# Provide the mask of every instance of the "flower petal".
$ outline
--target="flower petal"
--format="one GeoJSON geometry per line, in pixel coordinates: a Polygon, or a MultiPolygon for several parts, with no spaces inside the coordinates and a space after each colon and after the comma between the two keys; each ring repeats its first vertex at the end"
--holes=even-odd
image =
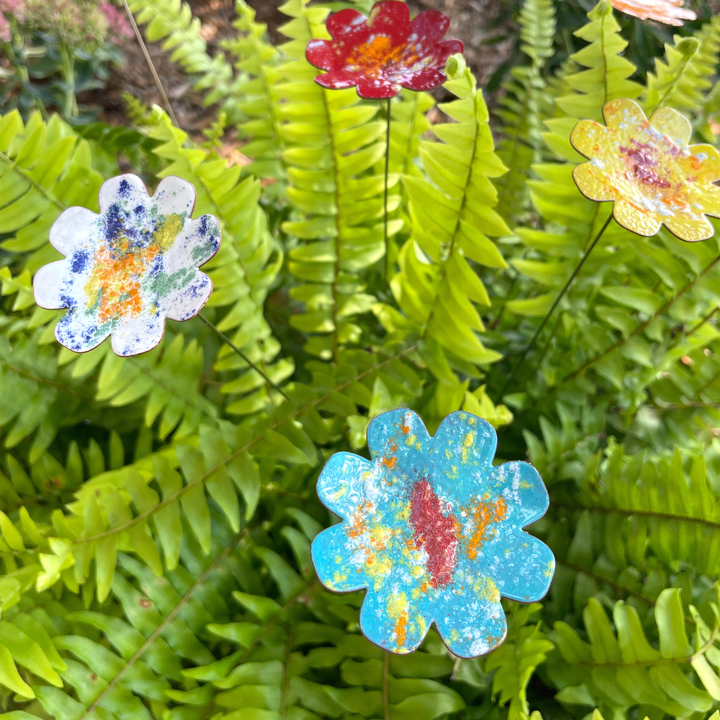
{"type": "Polygon", "coordinates": [[[189,219],[192,214],[196,199],[196,194],[194,186],[186,180],[176,176],[168,176],[160,182],[153,197],[153,201],[156,205],[159,213],[165,215],[177,214],[181,215],[185,214],[189,219]]]}
{"type": "Polygon", "coordinates": [[[127,201],[131,207],[135,204],[143,206],[147,205],[149,201],[147,190],[143,182],[138,176],[131,174],[126,174],[114,177],[104,182],[99,191],[99,206],[102,214],[107,212],[112,204],[119,201],[127,201]]]}
{"type": "Polygon", "coordinates": [[[217,252],[220,246],[221,238],[219,220],[213,215],[204,215],[199,218],[186,222],[181,233],[174,238],[172,245],[165,254],[163,260],[163,270],[167,273],[171,274],[183,268],[200,267],[211,259],[217,252]]]}
{"type": "Polygon", "coordinates": [[[621,200],[615,203],[613,210],[613,214],[616,222],[630,231],[642,236],[649,237],[655,235],[659,230],[661,226],[661,222],[657,219],[655,214],[640,210],[634,204],[621,200]]]}
{"type": "Polygon", "coordinates": [[[351,562],[346,543],[346,528],[340,523],[320,532],[314,539],[311,546],[311,553],[312,561],[320,581],[325,587],[334,592],[348,592],[358,590],[366,587],[371,583],[361,565],[351,562]]]}
{"type": "MultiPolygon", "coordinates": [[[[174,289],[161,299],[162,306],[168,319],[182,322],[190,319],[198,314],[209,298],[213,288],[212,280],[204,273],[196,270],[190,275],[183,275],[183,283],[181,287],[174,289]]],[[[168,282],[173,283],[173,276],[168,276],[168,282]]]]}
{"type": "Polygon", "coordinates": [[[407,4],[398,0],[382,0],[374,5],[368,19],[368,27],[372,34],[383,34],[389,36],[395,45],[403,44],[408,38],[410,27],[410,11],[407,4]]]}
{"type": "Polygon", "coordinates": [[[709,220],[702,216],[698,217],[685,213],[678,213],[678,214],[663,220],[663,224],[675,235],[682,240],[689,242],[696,242],[708,239],[712,237],[714,233],[714,229],[709,220]]]}
{"type": "Polygon", "coordinates": [[[704,184],[717,182],[720,178],[720,152],[713,146],[705,144],[699,144],[688,147],[691,153],[689,160],[688,174],[694,176],[696,181],[704,184]]]}
{"type": "Polygon", "coordinates": [[[591,162],[579,164],[572,171],[573,179],[581,193],[588,199],[599,202],[614,200],[616,195],[612,188],[608,184],[608,175],[591,162]]]}
{"type": "Polygon", "coordinates": [[[357,33],[359,29],[363,28],[367,29],[367,18],[358,11],[350,8],[346,8],[330,15],[327,20],[326,27],[331,36],[335,39],[341,39],[345,40],[354,33],[357,33]]]}
{"type": "Polygon", "coordinates": [[[482,576],[472,583],[466,583],[456,592],[445,600],[445,603],[437,608],[438,612],[435,622],[442,639],[452,653],[461,658],[473,658],[487,653],[502,643],[507,632],[506,618],[500,602],[500,594],[493,580],[486,576],[482,576]]]}
{"type": "Polygon", "coordinates": [[[522,528],[534,522],[543,516],[549,507],[549,498],[547,490],[537,470],[527,462],[513,461],[495,467],[489,477],[489,484],[497,495],[501,495],[505,498],[507,509],[506,520],[522,528]]]}
{"type": "Polygon", "coordinates": [[[33,280],[34,295],[36,304],[45,309],[58,309],[69,307],[71,303],[64,290],[66,279],[70,270],[68,260],[60,260],[41,267],[37,272],[33,280]]]}
{"type": "Polygon", "coordinates": [[[378,592],[369,591],[364,599],[360,614],[360,625],[363,633],[370,641],[383,648],[397,654],[406,654],[415,651],[425,637],[429,624],[429,618],[420,611],[417,606],[398,585],[390,590],[378,592]]]}
{"type": "Polygon", "coordinates": [[[403,87],[416,91],[426,91],[434,89],[443,83],[446,78],[445,73],[437,69],[429,68],[419,73],[412,75],[409,81],[403,82],[403,87]]]}
{"type": "Polygon", "coordinates": [[[436,64],[440,63],[440,68],[444,68],[446,62],[449,57],[454,54],[463,53],[464,49],[464,45],[462,41],[455,39],[449,39],[438,42],[434,53],[436,64]]]}
{"type": "Polygon", "coordinates": [[[621,98],[607,102],[603,109],[603,117],[608,128],[615,129],[619,129],[623,124],[640,125],[646,122],[646,117],[640,106],[635,102],[628,99],[621,98]]]}
{"type": "Polygon", "coordinates": [[[610,136],[606,128],[602,125],[594,121],[588,120],[582,120],[575,125],[570,137],[570,142],[577,152],[590,159],[597,157],[602,153],[602,144],[610,142],[610,136]]]}
{"type": "Polygon", "coordinates": [[[108,322],[101,325],[85,313],[79,313],[74,306],[59,321],[55,329],[55,336],[59,343],[74,352],[83,353],[93,349],[105,340],[110,334],[112,330],[112,324],[108,322]]]}
{"type": "Polygon", "coordinates": [[[406,463],[412,464],[418,455],[417,451],[430,442],[430,437],[420,417],[413,411],[406,409],[397,409],[384,413],[370,421],[367,432],[368,444],[373,460],[389,466],[402,465],[406,463]]]}
{"type": "Polygon", "coordinates": [[[330,89],[343,89],[355,86],[361,76],[359,73],[342,70],[331,70],[330,72],[315,76],[314,80],[323,87],[330,89]]]}
{"type": "Polygon", "coordinates": [[[523,602],[533,602],[542,599],[550,587],[555,567],[555,560],[552,552],[548,546],[538,539],[516,528],[508,529],[503,533],[502,542],[489,546],[482,556],[482,567],[494,580],[501,595],[510,599],[523,602]]]}
{"type": "Polygon", "coordinates": [[[448,452],[452,457],[452,462],[462,469],[462,465],[472,467],[473,472],[480,472],[490,469],[495,453],[497,445],[497,436],[495,430],[488,422],[469,413],[460,411],[451,413],[442,421],[433,438],[433,446],[443,459],[448,452]]]}
{"type": "Polygon", "coordinates": [[[154,314],[145,311],[134,318],[122,318],[112,332],[112,348],[116,355],[123,357],[133,356],[150,351],[160,343],[163,337],[165,326],[165,319],[162,315],[154,314]]]}
{"type": "Polygon", "coordinates": [[[419,40],[423,42],[433,42],[443,37],[449,28],[450,24],[449,18],[442,13],[434,9],[426,9],[417,15],[411,22],[411,32],[417,35],[419,40]]]}
{"type": "Polygon", "coordinates": [[[329,40],[314,40],[308,43],[306,50],[306,59],[315,67],[326,70],[330,70],[335,66],[337,55],[334,50],[333,45],[333,41],[329,40]]]}
{"type": "Polygon", "coordinates": [[[97,245],[98,223],[100,219],[99,215],[83,207],[70,207],[59,216],[50,229],[49,236],[50,243],[65,256],[69,256],[74,252],[96,247],[97,245]]]}
{"type": "Polygon", "coordinates": [[[672,108],[666,107],[659,107],[651,116],[649,121],[652,128],[669,137],[676,143],[683,144],[687,144],[690,140],[692,133],[692,126],[687,118],[672,108]]]}
{"type": "Polygon", "coordinates": [[[372,470],[373,465],[368,460],[352,453],[341,452],[333,455],[325,465],[317,481],[317,493],[322,503],[330,510],[338,516],[348,519],[358,505],[366,499],[364,475],[372,470]]]}
{"type": "Polygon", "coordinates": [[[702,212],[713,217],[720,218],[720,187],[714,185],[710,185],[707,187],[703,188],[702,193],[699,193],[698,204],[702,212]]]}
{"type": "Polygon", "coordinates": [[[399,84],[391,81],[382,77],[371,79],[362,78],[357,80],[357,92],[360,97],[366,99],[388,99],[396,96],[403,87],[399,84]]]}

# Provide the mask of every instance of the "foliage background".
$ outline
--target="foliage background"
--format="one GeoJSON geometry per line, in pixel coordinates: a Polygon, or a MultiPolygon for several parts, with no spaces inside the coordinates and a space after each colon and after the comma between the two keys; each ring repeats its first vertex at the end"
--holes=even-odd
{"type": "Polygon", "coordinates": [[[717,143],[719,16],[705,17],[676,37],[618,16],[602,1],[583,20],[572,3],[526,0],[518,10],[519,45],[491,112],[462,58],[450,59],[442,104],[429,95],[403,92],[391,106],[391,277],[386,282],[382,224],[385,109],[348,91],[323,91],[303,55],[308,39],[322,36],[330,6],[291,0],[284,5],[283,43],[272,47],[249,6],[237,2],[236,36],[212,57],[188,6],[177,0],[132,0],[131,6],[149,41],[163,44],[219,117],[201,142],[191,139],[162,111],[129,99],[127,125],[69,124],[53,113],[6,111],[0,120],[0,563],[0,706],[8,719],[313,720],[317,718],[420,720],[439,718],[580,718],[707,717],[720,706],[717,576],[720,559],[720,485],[717,240],[685,245],[664,232],[643,240],[612,224],[506,396],[498,397],[505,380],[563,283],[611,210],[581,198],[570,176],[579,159],[567,139],[578,118],[597,118],[609,98],[636,97],[648,111],[664,103],[691,115],[698,141],[717,143]],[[310,539],[333,520],[315,499],[314,484],[324,461],[338,449],[364,452],[367,419],[394,406],[413,407],[433,430],[446,414],[462,407],[499,427],[499,460],[529,457],[550,488],[551,511],[530,530],[552,546],[559,564],[552,589],[541,604],[505,603],[510,631],[505,645],[483,658],[463,662],[449,656],[434,630],[412,656],[389,657],[358,634],[359,593],[334,596],[318,585],[309,558],[310,539]],[[152,186],[169,173],[191,180],[198,192],[197,214],[217,214],[223,226],[223,248],[207,267],[216,287],[206,313],[285,393],[246,366],[199,321],[170,325],[161,347],[142,357],[117,359],[106,344],[81,357],[56,346],[52,333],[59,313],[34,306],[30,282],[36,269],[58,256],[46,241],[50,225],[67,205],[97,208],[97,188],[123,165],[152,186]],[[220,154],[220,139],[238,133],[251,165],[230,165],[220,154]]]}

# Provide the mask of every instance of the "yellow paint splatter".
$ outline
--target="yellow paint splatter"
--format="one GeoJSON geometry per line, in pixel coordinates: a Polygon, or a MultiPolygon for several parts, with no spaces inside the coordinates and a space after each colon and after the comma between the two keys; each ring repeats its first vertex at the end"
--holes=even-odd
{"type": "Polygon", "coordinates": [[[461,451],[462,462],[467,464],[468,460],[469,450],[473,445],[475,441],[476,435],[476,431],[471,431],[466,434],[463,443],[463,447],[461,451]]]}

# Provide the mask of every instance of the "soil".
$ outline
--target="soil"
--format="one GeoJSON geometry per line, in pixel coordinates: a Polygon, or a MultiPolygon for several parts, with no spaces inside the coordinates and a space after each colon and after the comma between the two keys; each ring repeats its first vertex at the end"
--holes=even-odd
{"type": "MultiPolygon", "coordinates": [[[[411,4],[413,14],[429,7],[437,8],[451,18],[451,26],[447,36],[461,39],[465,46],[465,57],[475,72],[482,87],[499,65],[507,59],[514,43],[512,38],[488,44],[493,37],[507,37],[513,22],[507,11],[507,2],[502,0],[417,0],[411,4]]],[[[127,61],[120,70],[114,71],[105,89],[79,98],[81,102],[102,107],[102,120],[113,124],[125,123],[125,106],[121,96],[127,91],[148,105],[163,103],[140,48],[135,40],[128,40],[122,48],[127,61]]],[[[159,43],[148,43],[148,50],[181,127],[195,137],[215,119],[215,109],[202,107],[202,94],[193,91],[190,78],[170,60],[171,52],[165,52],[159,43]]],[[[202,22],[202,37],[207,43],[210,55],[221,52],[220,43],[224,38],[233,37],[238,31],[231,25],[235,17],[234,0],[188,0],[194,14],[202,22]]],[[[277,29],[288,20],[278,9],[284,0],[248,0],[257,13],[256,20],[267,24],[270,38],[273,43],[280,43],[284,39],[277,29]]]]}

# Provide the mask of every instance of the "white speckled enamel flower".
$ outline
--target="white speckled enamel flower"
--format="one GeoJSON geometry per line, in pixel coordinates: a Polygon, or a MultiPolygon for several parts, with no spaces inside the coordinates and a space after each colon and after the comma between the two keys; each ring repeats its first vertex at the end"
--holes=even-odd
{"type": "Polygon", "coordinates": [[[50,242],[66,258],[42,267],[33,278],[36,304],[47,309],[69,308],[56,327],[55,336],[62,345],[75,352],[88,352],[112,335],[112,349],[118,356],[131,356],[146,352],[158,345],[163,337],[166,319],[184,321],[196,316],[212,293],[212,280],[198,269],[217,253],[221,238],[218,219],[210,214],[191,220],[196,197],[194,186],[175,176],[164,178],[151,198],[139,176],[128,174],[110,179],[102,185],[99,195],[100,215],[82,207],[72,207],[62,213],[50,230],[50,242]]]}

